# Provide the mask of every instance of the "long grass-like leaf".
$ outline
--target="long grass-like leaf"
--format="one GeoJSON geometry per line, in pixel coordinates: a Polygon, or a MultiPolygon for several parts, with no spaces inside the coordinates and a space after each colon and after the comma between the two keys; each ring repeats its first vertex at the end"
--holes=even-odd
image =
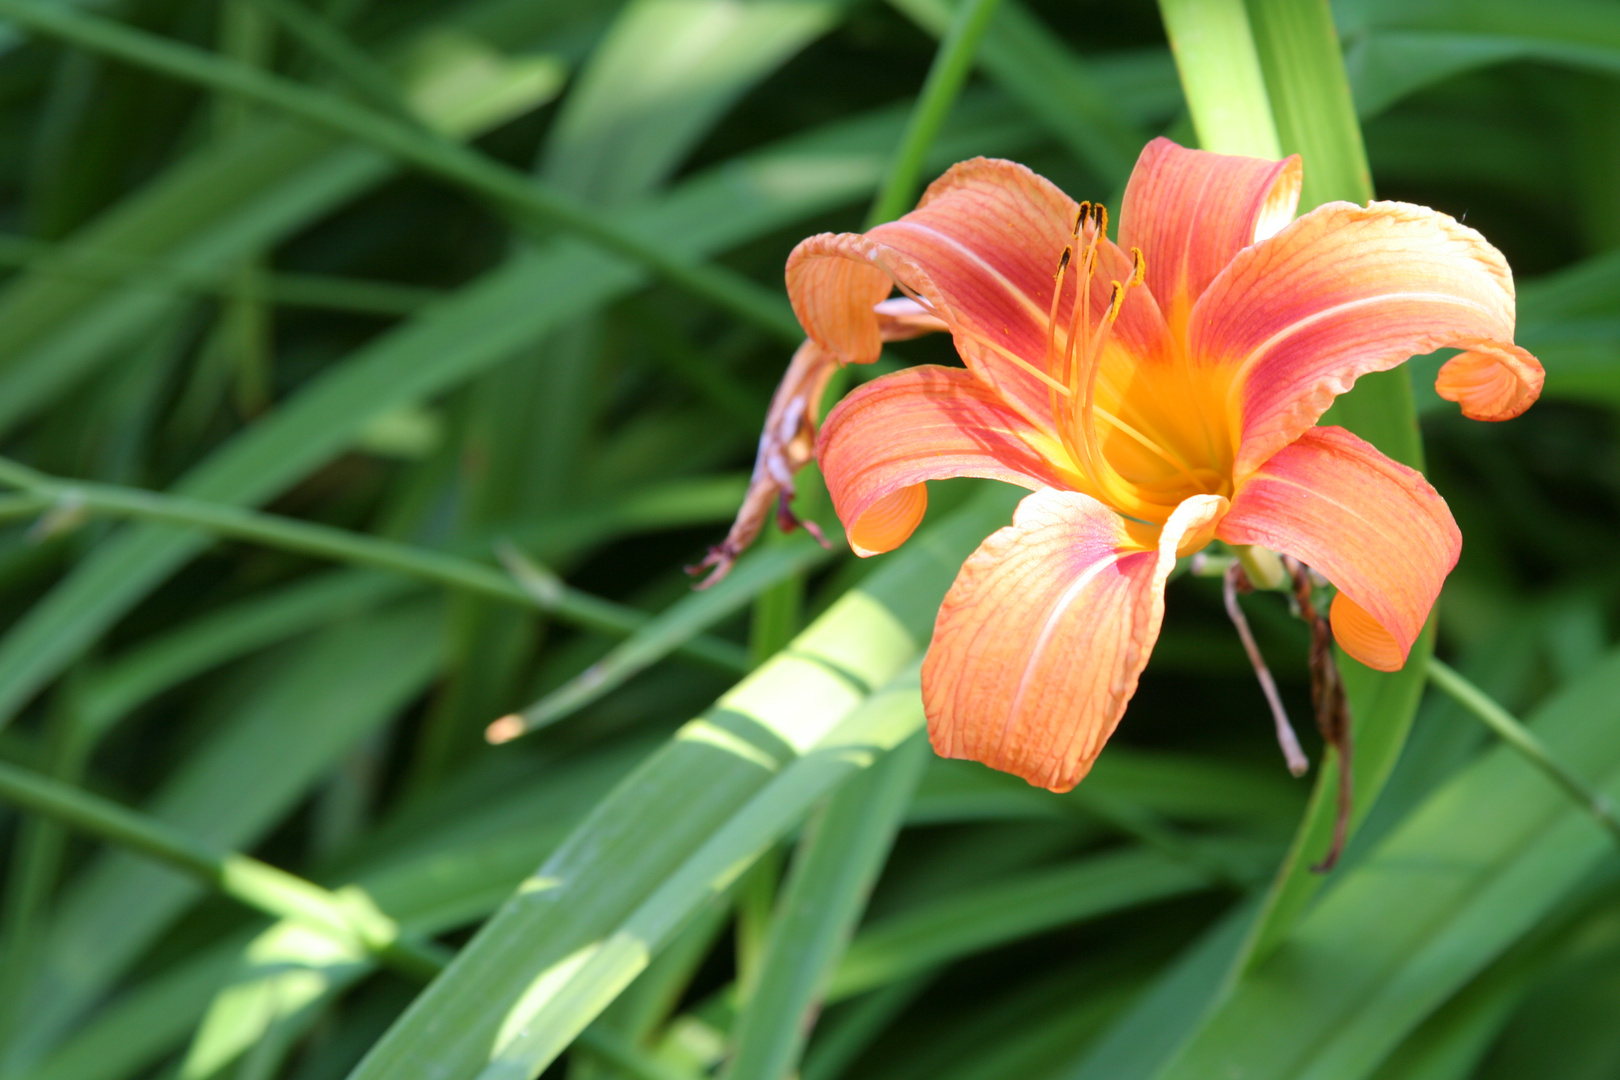
{"type": "MultiPolygon", "coordinates": [[[[421,400],[499,361],[590,305],[603,303],[641,284],[632,270],[575,244],[559,243],[540,253],[515,259],[421,317],[365,348],[187,474],[173,490],[192,497],[241,503],[259,502],[278,493],[349,445],[369,419],[399,405],[421,400]]],[[[692,181],[666,199],[628,216],[636,228],[683,249],[713,250],[871,190],[902,117],[892,114],[766,152],[692,181]]],[[[142,527],[104,547],[0,641],[0,718],[10,715],[121,615],[202,547],[205,541],[164,527],[142,527]]],[[[957,129],[962,142],[944,141],[941,158],[955,157],[975,141],[980,147],[1013,146],[1030,136],[993,105],[971,126],[957,129]]]]}
{"type": "MultiPolygon", "coordinates": [[[[1342,1078],[1365,1076],[1427,1015],[1524,933],[1610,851],[1610,837],[1508,747],[1498,747],[1439,791],[1356,867],[1242,983],[1168,1073],[1168,1078],[1207,1076],[1238,1059],[1253,1077],[1342,1078]]],[[[1562,754],[1580,760],[1610,796],[1620,790],[1620,749],[1610,735],[1620,716],[1620,659],[1613,657],[1538,710],[1531,730],[1562,754]]]]}
{"type": "Polygon", "coordinates": [[[269,104],[372,145],[436,175],[464,185],[519,213],[521,220],[533,220],[569,229],[611,252],[634,260],[690,291],[792,342],[798,335],[797,325],[783,305],[752,283],[720,267],[694,263],[646,240],[614,219],[603,217],[558,190],[537,186],[518,173],[482,155],[320,91],[309,89],[230,61],[102,20],[26,0],[0,0],[0,13],[37,30],[171,75],[269,104]]]}

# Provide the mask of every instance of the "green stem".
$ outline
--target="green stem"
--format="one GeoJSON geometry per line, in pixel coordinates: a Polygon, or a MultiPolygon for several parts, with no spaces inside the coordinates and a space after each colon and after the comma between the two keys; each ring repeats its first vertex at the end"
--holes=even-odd
{"type": "Polygon", "coordinates": [[[1261,590],[1276,590],[1284,586],[1289,578],[1278,555],[1269,549],[1258,545],[1234,545],[1232,549],[1234,557],[1239,561],[1253,588],[1261,590]]]}
{"type": "Polygon", "coordinates": [[[803,338],[797,321],[781,298],[744,277],[716,265],[689,261],[621,221],[599,214],[569,194],[473,150],[334,95],[307,87],[237,62],[99,17],[37,0],[0,0],[0,17],[67,42],[218,91],[239,95],[369,144],[432,175],[457,183],[517,212],[520,221],[564,228],[615,254],[642,265],[676,285],[723,308],[796,346],[803,338]]]}
{"type": "Polygon", "coordinates": [[[0,799],[26,810],[56,819],[71,827],[148,856],[207,883],[241,903],[273,917],[297,920],[347,943],[356,942],[388,966],[426,982],[449,962],[449,953],[440,946],[403,937],[397,924],[356,891],[336,893],[240,853],[220,852],[173,831],[153,819],[83,791],[8,764],[0,763],[0,799]]]}
{"type": "MultiPolygon", "coordinates": [[[[626,637],[644,625],[650,617],[634,609],[573,589],[547,573],[525,583],[477,561],[328,526],[294,520],[240,507],[98,483],[61,481],[0,457],[0,481],[49,500],[55,513],[67,519],[77,512],[89,512],[194,528],[219,536],[250,541],[285,550],[346,563],[382,569],[545,612],[584,628],[626,637]]],[[[747,653],[735,645],[701,635],[684,643],[678,651],[728,672],[749,671],[747,653]]]]}
{"type": "Polygon", "coordinates": [[[1000,0],[961,0],[954,22],[940,44],[881,187],[867,218],[867,229],[901,216],[914,202],[927,155],[970,73],[979,44],[999,5],[1000,0]]]}
{"type": "Polygon", "coordinates": [[[1159,5],[1201,148],[1275,160],[1283,156],[1262,70],[1244,0],[1160,0],[1159,5]]]}
{"type": "MultiPolygon", "coordinates": [[[[219,351],[221,370],[231,373],[238,414],[251,417],[268,406],[271,394],[273,354],[272,323],[263,292],[264,250],[256,249],[246,254],[225,272],[236,294],[221,306],[211,336],[210,348],[219,351]]],[[[224,56],[253,70],[267,70],[274,53],[275,31],[263,12],[242,0],[224,0],[219,11],[218,47],[224,56]]],[[[214,133],[217,140],[225,144],[249,129],[258,111],[253,102],[233,94],[219,94],[215,102],[214,133]]]]}
{"type": "MultiPolygon", "coordinates": [[[[49,901],[59,876],[68,831],[60,822],[43,816],[30,816],[18,824],[0,920],[0,1048],[11,1045],[39,970],[43,926],[49,914],[49,901]]],[[[44,766],[50,779],[74,785],[81,777],[90,745],[79,700],[79,679],[69,678],[56,696],[46,720],[44,766]]]]}
{"type": "Polygon", "coordinates": [[[0,494],[0,522],[8,522],[35,516],[50,508],[53,501],[50,497],[29,492],[13,494],[0,494]]]}
{"type": "Polygon", "coordinates": [[[767,850],[743,876],[736,886],[735,947],[737,958],[736,998],[740,1005],[745,1005],[757,984],[766,955],[772,917],[776,904],[783,865],[783,850],[778,846],[767,850]]]}
{"type": "Polygon", "coordinates": [[[1612,801],[1562,761],[1531,731],[1483,691],[1438,658],[1430,657],[1426,671],[1430,682],[1470,712],[1508,745],[1557,784],[1620,841],[1620,818],[1612,801]]]}

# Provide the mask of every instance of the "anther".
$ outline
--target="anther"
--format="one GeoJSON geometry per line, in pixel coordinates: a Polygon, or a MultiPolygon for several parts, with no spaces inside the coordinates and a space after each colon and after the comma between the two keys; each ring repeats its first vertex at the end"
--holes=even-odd
{"type": "Polygon", "coordinates": [[[1060,278],[1068,266],[1072,255],[1072,249],[1067,246],[1063,250],[1057,270],[1054,274],[1054,279],[1060,278]]]}
{"type": "Polygon", "coordinates": [[[1145,280],[1145,258],[1140,248],[1133,246],[1131,250],[1133,265],[1133,271],[1130,281],[1131,286],[1142,285],[1145,280]]]}

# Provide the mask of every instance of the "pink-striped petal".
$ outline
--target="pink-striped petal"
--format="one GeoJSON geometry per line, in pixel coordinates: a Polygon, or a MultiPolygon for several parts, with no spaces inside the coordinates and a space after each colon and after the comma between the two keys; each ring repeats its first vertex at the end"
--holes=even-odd
{"type": "Polygon", "coordinates": [[[1385,457],[1365,441],[1338,427],[1312,428],[1267,461],[1240,484],[1215,534],[1229,544],[1256,544],[1294,556],[1325,575],[1353,605],[1332,610],[1340,647],[1362,662],[1383,671],[1400,669],[1460,551],[1461,536],[1444,500],[1420,474],[1385,457]]]}
{"type": "Polygon", "coordinates": [[[925,480],[964,476],[995,478],[1029,488],[1077,486],[1081,479],[1061,465],[1066,456],[1062,448],[1001,402],[995,393],[966,370],[925,364],[880,377],[852,392],[830,413],[822,427],[817,454],[828,488],[852,549],[862,557],[891,550],[910,536],[926,510],[925,480]]]}
{"type": "Polygon", "coordinates": [[[1140,248],[1146,257],[1146,282],[1173,330],[1182,337],[1191,308],[1209,284],[1241,249],[1275,233],[1293,218],[1301,189],[1302,167],[1297,154],[1279,162],[1186,149],[1161,136],[1147,143],[1128,182],[1121,209],[1119,244],[1123,249],[1140,248]]]}
{"type": "MultiPolygon", "coordinates": [[[[1016,163],[980,158],[957,164],[927,190],[917,209],[866,234],[822,234],[803,241],[789,258],[786,277],[791,300],[808,335],[847,362],[875,359],[879,339],[871,306],[891,281],[952,330],[958,352],[968,367],[1036,425],[1050,426],[1051,388],[1046,380],[1055,276],[1065,247],[1072,247],[1078,204],[1045,179],[1016,163]]],[[[1152,296],[1137,288],[1127,299],[1114,330],[1115,343],[1104,369],[1168,355],[1167,332],[1152,296]]],[[[1095,324],[1107,307],[1111,281],[1130,279],[1131,257],[1103,239],[1089,296],[1095,324]]],[[[1070,268],[1057,312],[1059,342],[1067,332],[1076,292],[1077,268],[1070,268]]],[[[1130,375],[1105,372],[1105,380],[1126,384],[1130,375]]]]}
{"type": "Polygon", "coordinates": [[[1181,547],[1202,543],[1227,502],[1218,496],[1195,496],[1179,506],[1154,542],[1093,498],[1076,492],[1044,490],[1023,499],[1010,526],[992,534],[965,563],[940,610],[921,676],[932,744],[941,756],[976,760],[1055,791],[1067,791],[1084,777],[1118,723],[1158,635],[1163,615],[1163,586],[1181,547]]]}
{"type": "Polygon", "coordinates": [[[1511,342],[1516,317],[1512,276],[1502,255],[1475,231],[1436,211],[1406,204],[1376,202],[1367,207],[1331,202],[1309,213],[1269,239],[1239,253],[1201,296],[1190,319],[1188,345],[1192,362],[1219,395],[1224,390],[1236,451],[1234,478],[1237,482],[1316,423],[1337,395],[1347,391],[1359,375],[1394,367],[1411,356],[1464,341],[1511,342]]]}
{"type": "Polygon", "coordinates": [[[1435,389],[1442,398],[1458,403],[1467,418],[1484,421],[1503,421],[1519,416],[1537,400],[1543,386],[1545,375],[1542,365],[1531,353],[1515,345],[1481,339],[1452,342],[1465,351],[1447,361],[1438,374],[1435,389]]]}

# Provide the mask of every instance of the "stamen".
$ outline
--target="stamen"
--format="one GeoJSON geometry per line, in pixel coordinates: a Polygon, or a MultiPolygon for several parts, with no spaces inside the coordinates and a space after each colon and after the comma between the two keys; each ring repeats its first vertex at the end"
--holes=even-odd
{"type": "Polygon", "coordinates": [[[1017,355],[1007,348],[991,340],[981,333],[958,323],[949,323],[951,330],[988,349],[1066,397],[1071,394],[1071,389],[1017,355]]]}
{"type": "MultiPolygon", "coordinates": [[[[1048,329],[1046,355],[1046,368],[1054,374],[1056,319],[1061,302],[1067,269],[1073,254],[1072,247],[1066,245],[1060,258],[1048,314],[1048,329]]],[[[1055,397],[1053,403],[1054,415],[1056,408],[1055,397]]]]}
{"type": "MultiPolygon", "coordinates": [[[[1046,364],[1051,376],[1042,380],[1050,390],[1050,405],[1060,440],[1071,457],[1094,484],[1127,502],[1136,502],[1134,487],[1114,470],[1103,455],[1096,431],[1097,417],[1172,467],[1189,485],[1204,487],[1184,463],[1151,438],[1113,414],[1095,405],[1095,387],[1102,351],[1121,312],[1126,293],[1145,279],[1145,260],[1139,248],[1132,249],[1132,272],[1126,283],[1113,282],[1109,305],[1098,327],[1092,327],[1090,281],[1096,267],[1100,242],[1106,237],[1107,211],[1103,204],[1086,201],[1078,204],[1070,243],[1060,254],[1048,316],[1046,364]],[[1076,268],[1075,293],[1067,332],[1061,354],[1057,344],[1058,319],[1070,267],[1076,268]],[[1079,393],[1083,379],[1086,392],[1079,393]]],[[[1015,355],[978,334],[964,331],[967,336],[1028,371],[1031,367],[1015,355]]]]}
{"type": "Polygon", "coordinates": [[[953,334],[959,334],[991,350],[1065,396],[1070,393],[1068,387],[1057,382],[1049,375],[1045,374],[1004,346],[944,315],[923,297],[903,283],[896,281],[896,287],[907,297],[918,303],[930,314],[944,322],[953,334]]]}
{"type": "Polygon", "coordinates": [[[1122,306],[1123,290],[1119,282],[1111,282],[1109,305],[1094,340],[1088,340],[1084,366],[1085,388],[1081,414],[1084,441],[1089,455],[1116,477],[1117,473],[1107,461],[1096,433],[1095,389],[1102,351],[1122,306]]]}
{"type": "MultiPolygon", "coordinates": [[[[1056,319],[1063,295],[1066,272],[1072,257],[1073,250],[1071,245],[1065,245],[1060,258],[1058,269],[1054,276],[1054,286],[1048,312],[1048,329],[1045,358],[1045,365],[1049,373],[1057,380],[1058,374],[1055,370],[1056,364],[1056,319]]],[[[1049,409],[1054,419],[1061,413],[1056,388],[1049,386],[1049,409]]]]}
{"type": "Polygon", "coordinates": [[[931,302],[902,282],[896,280],[895,285],[905,297],[913,301],[923,308],[925,312],[945,322],[949,323],[931,302]]]}

